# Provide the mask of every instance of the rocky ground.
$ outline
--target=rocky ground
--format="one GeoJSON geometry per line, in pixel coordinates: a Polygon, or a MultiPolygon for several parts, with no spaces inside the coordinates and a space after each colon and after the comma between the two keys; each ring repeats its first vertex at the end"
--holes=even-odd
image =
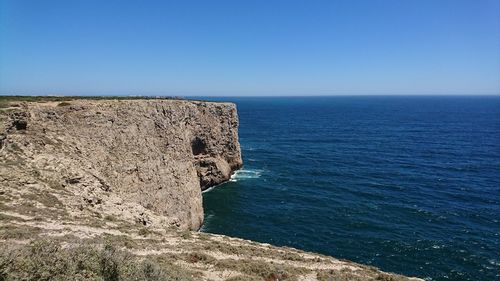
{"type": "Polygon", "coordinates": [[[225,181],[242,165],[237,132],[238,122],[235,105],[227,103],[216,103],[175,100],[47,100],[0,102],[0,280],[412,280],[406,277],[382,272],[375,268],[316,254],[218,235],[196,232],[203,220],[201,190],[225,181]]]}

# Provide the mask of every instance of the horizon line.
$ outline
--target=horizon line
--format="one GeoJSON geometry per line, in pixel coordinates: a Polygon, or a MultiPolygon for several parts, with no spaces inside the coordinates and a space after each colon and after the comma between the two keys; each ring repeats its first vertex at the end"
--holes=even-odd
{"type": "Polygon", "coordinates": [[[335,94],[314,94],[308,95],[298,94],[272,94],[268,95],[258,94],[242,94],[244,95],[230,94],[217,95],[211,94],[119,94],[115,93],[109,94],[30,94],[22,93],[20,94],[0,93],[0,97],[14,97],[18,96],[37,97],[115,97],[169,97],[185,98],[196,97],[212,97],[216,98],[235,97],[263,97],[261,98],[270,97],[338,97],[361,96],[375,97],[392,96],[423,96],[421,97],[430,96],[474,96],[478,97],[483,96],[500,96],[500,92],[482,92],[477,94],[465,93],[423,93],[419,94],[411,93],[396,94],[392,93],[377,93],[369,94],[357,93],[335,94]]]}

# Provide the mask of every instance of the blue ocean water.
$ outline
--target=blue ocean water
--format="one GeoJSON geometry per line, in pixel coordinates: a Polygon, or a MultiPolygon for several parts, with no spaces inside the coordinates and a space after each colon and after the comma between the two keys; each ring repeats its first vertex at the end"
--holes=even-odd
{"type": "Polygon", "coordinates": [[[500,97],[445,96],[425,97],[412,96],[400,97],[389,96],[358,97],[224,98],[237,104],[240,118],[239,132],[245,167],[236,174],[230,182],[204,193],[205,223],[202,230],[317,252],[376,266],[384,270],[434,280],[500,280],[500,97]]]}

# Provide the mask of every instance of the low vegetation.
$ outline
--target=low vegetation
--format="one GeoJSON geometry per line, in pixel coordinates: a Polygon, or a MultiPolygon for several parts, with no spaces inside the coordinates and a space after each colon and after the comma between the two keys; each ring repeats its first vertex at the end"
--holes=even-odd
{"type": "Polygon", "coordinates": [[[237,262],[231,259],[217,261],[215,266],[222,269],[228,269],[243,273],[243,274],[256,279],[260,278],[262,280],[267,280],[300,281],[299,277],[310,272],[310,270],[302,267],[293,267],[281,264],[277,264],[259,260],[247,259],[242,259],[237,262]]]}
{"type": "Polygon", "coordinates": [[[60,102],[57,106],[66,106],[71,105],[70,101],[77,100],[128,100],[151,99],[166,99],[171,100],[173,99],[178,100],[185,99],[181,97],[158,96],[49,96],[51,95],[43,96],[22,96],[16,95],[18,96],[0,96],[0,108],[15,107],[19,107],[19,104],[14,102],[37,102],[41,103],[48,102],[60,102]]]}
{"type": "Polygon", "coordinates": [[[25,246],[3,245],[0,249],[0,280],[100,280],[104,281],[133,280],[148,280],[152,281],[169,280],[193,280],[193,273],[170,263],[162,263],[152,258],[142,259],[108,245],[101,247],[89,244],[76,247],[63,247],[54,241],[42,240],[25,246]]]}
{"type": "Polygon", "coordinates": [[[66,102],[74,100],[121,100],[144,99],[183,99],[182,97],[168,96],[67,96],[63,95],[59,96],[49,95],[43,96],[15,95],[10,96],[0,96],[0,102],[5,101],[15,101],[38,102],[66,102]]]}
{"type": "Polygon", "coordinates": [[[403,281],[408,280],[408,278],[401,276],[393,274],[391,275],[379,272],[375,270],[370,271],[366,272],[359,272],[347,269],[339,270],[324,270],[317,273],[317,280],[320,281],[403,281]]]}

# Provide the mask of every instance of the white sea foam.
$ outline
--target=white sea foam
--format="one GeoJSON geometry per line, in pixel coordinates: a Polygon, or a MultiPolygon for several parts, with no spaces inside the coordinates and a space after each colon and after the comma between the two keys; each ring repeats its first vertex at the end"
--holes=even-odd
{"type": "Polygon", "coordinates": [[[250,169],[243,169],[236,171],[231,177],[230,182],[236,182],[240,180],[249,179],[253,179],[260,178],[261,175],[263,171],[262,170],[250,169]]]}
{"type": "Polygon", "coordinates": [[[214,189],[215,186],[211,186],[213,187],[209,187],[208,189],[202,191],[202,193],[205,193],[210,191],[214,189]]]}
{"type": "MultiPolygon", "coordinates": [[[[261,178],[260,177],[263,170],[251,169],[242,169],[237,171],[233,174],[229,180],[229,182],[236,182],[240,180],[261,178]]],[[[225,183],[221,183],[221,184],[214,186],[211,187],[201,192],[203,193],[208,192],[220,185],[222,185],[225,183]]]]}

